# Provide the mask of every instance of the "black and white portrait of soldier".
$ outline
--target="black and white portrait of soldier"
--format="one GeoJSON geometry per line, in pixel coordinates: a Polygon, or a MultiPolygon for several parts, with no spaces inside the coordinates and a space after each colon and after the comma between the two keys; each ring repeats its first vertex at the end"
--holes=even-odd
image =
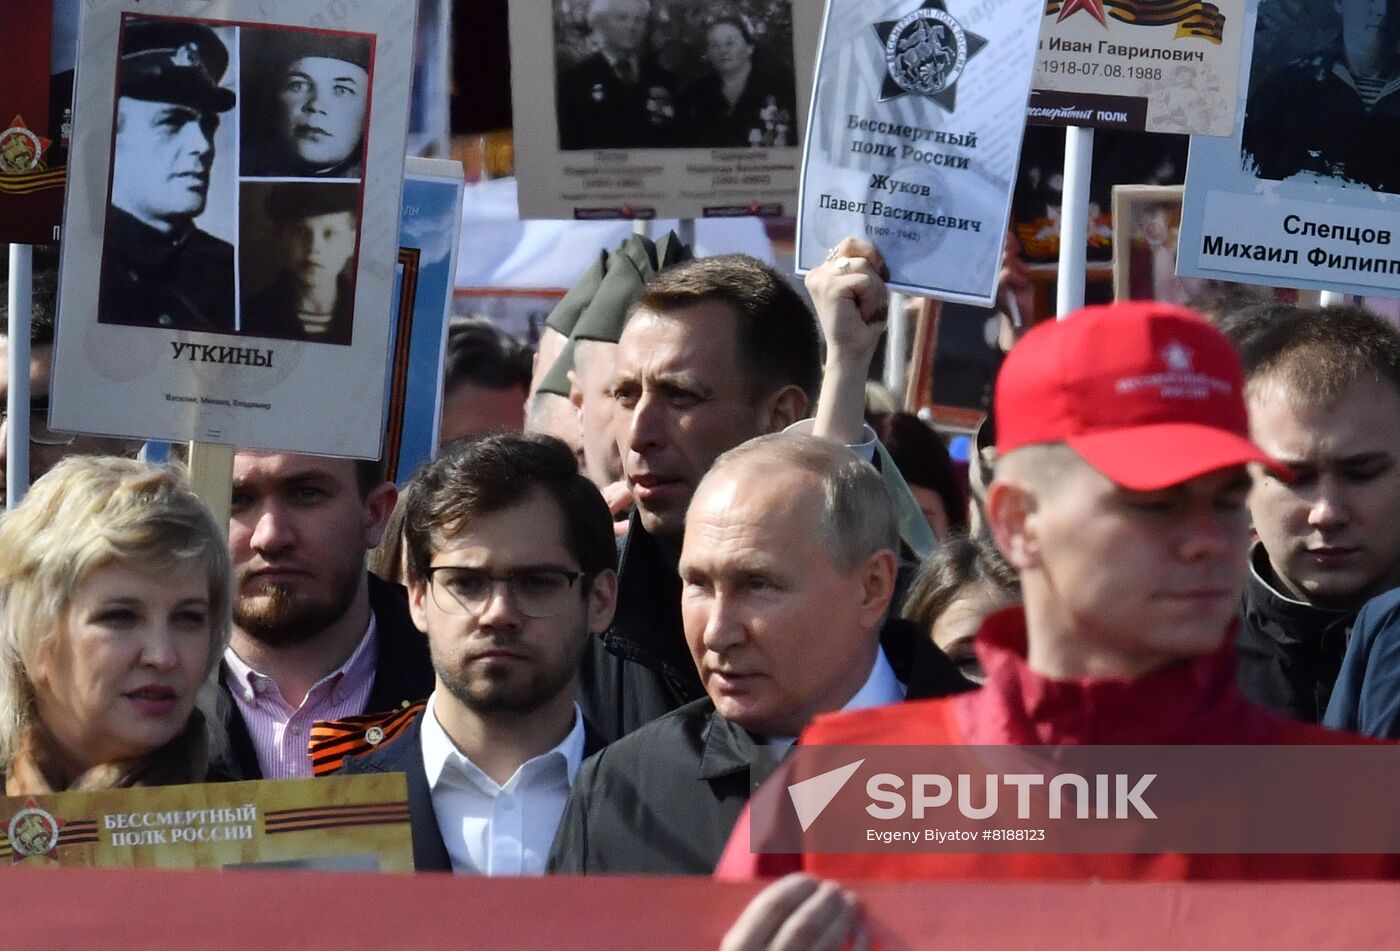
{"type": "Polygon", "coordinates": [[[233,332],[234,251],[232,245],[195,225],[204,213],[216,169],[232,183],[232,164],[227,157],[216,165],[215,137],[222,117],[236,103],[236,93],[220,84],[229,63],[229,49],[211,28],[198,22],[127,17],[123,21],[118,74],[111,189],[101,273],[98,322],[189,330],[233,332]]]}
{"type": "Polygon", "coordinates": [[[243,187],[241,332],[245,335],[347,345],[351,344],[358,228],[359,188],[357,184],[288,182],[271,184],[246,183],[243,187]]]}
{"type": "Polygon", "coordinates": [[[273,28],[245,28],[242,35],[242,77],[251,108],[242,110],[242,174],[246,176],[304,177],[360,179],[370,93],[371,38],[367,37],[273,28]]]}
{"type": "Polygon", "coordinates": [[[1250,91],[1243,127],[1243,166],[1259,178],[1274,180],[1320,177],[1391,193],[1400,193],[1400,168],[1395,149],[1400,137],[1400,0],[1334,0],[1308,5],[1291,20],[1283,20],[1286,5],[1260,11],[1261,29],[1257,39],[1253,70],[1259,78],[1250,91]],[[1286,45],[1264,43],[1271,13],[1279,22],[1275,32],[1286,37],[1328,35],[1328,42],[1299,58],[1274,58],[1286,45]],[[1320,24],[1309,18],[1326,15],[1320,24]]]}
{"type": "Polygon", "coordinates": [[[675,129],[675,78],[657,63],[650,41],[652,0],[585,0],[588,35],[585,47],[588,54],[558,71],[557,105],[561,150],[661,147],[673,144],[675,129]]]}

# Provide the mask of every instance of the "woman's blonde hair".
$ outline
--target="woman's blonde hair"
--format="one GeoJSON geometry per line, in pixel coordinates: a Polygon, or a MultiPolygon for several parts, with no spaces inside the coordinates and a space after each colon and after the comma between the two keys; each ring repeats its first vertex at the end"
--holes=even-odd
{"type": "Polygon", "coordinates": [[[179,471],[117,457],[71,456],[64,459],[35,483],[21,503],[0,519],[0,771],[12,760],[20,738],[34,718],[34,697],[28,669],[57,635],[73,595],[95,569],[112,564],[134,565],[146,570],[161,570],[196,560],[204,562],[208,575],[211,648],[206,678],[220,659],[230,631],[230,561],[223,531],[179,471]]]}

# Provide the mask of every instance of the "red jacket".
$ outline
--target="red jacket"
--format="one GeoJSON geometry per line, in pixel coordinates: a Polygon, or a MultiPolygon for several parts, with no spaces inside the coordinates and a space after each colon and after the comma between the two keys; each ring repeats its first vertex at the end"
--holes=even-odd
{"type": "MultiPolygon", "coordinates": [[[[988,617],[979,633],[976,648],[988,679],[983,689],[954,697],[817,717],[800,738],[807,745],[1182,745],[1325,744],[1366,742],[1360,738],[1288,720],[1249,703],[1236,689],[1231,635],[1216,654],[1130,680],[1053,680],[1034,673],[1026,664],[1025,619],[1019,607],[988,617]]],[[[1093,879],[1122,880],[1400,878],[1400,860],[1390,855],[1145,854],[1119,855],[993,854],[750,854],[750,813],[745,809],[716,868],[716,877],[742,880],[802,870],[826,878],[943,879],[1093,879]]]]}

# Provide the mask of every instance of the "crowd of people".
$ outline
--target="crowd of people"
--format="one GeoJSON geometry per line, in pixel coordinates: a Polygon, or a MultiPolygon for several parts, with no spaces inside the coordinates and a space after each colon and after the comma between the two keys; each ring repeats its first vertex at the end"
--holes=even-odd
{"type": "MultiPolygon", "coordinates": [[[[261,451],[236,452],[228,526],[218,526],[176,471],[118,457],[129,445],[31,428],[32,490],[0,523],[0,768],[7,795],[205,781],[405,772],[416,869],[492,875],[650,873],[782,878],[760,894],[729,935],[728,948],[834,946],[862,927],[853,896],[820,878],[1109,879],[1393,877],[1392,856],[759,854],[751,847],[748,800],[794,744],[1350,744],[1400,735],[1400,444],[1400,330],[1360,308],[1254,305],[1210,316],[1150,301],[1092,307],[1031,329],[1009,351],[965,481],[925,423],[867,411],[866,384],[888,307],[881,254],[865,240],[845,238],[805,280],[811,304],[775,270],[743,255],[696,258],[670,234],[656,243],[638,236],[600,257],[553,313],[535,359],[484,321],[454,322],[449,338],[440,454],[399,486],[376,463],[261,451]]],[[[36,401],[47,391],[52,316],[40,278],[31,380],[36,401]]]]}

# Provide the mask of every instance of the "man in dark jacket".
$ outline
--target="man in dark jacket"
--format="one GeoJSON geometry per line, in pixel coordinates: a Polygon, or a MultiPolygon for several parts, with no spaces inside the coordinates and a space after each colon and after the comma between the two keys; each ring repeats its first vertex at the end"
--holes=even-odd
{"type": "Polygon", "coordinates": [[[233,634],[219,674],[214,708],[228,739],[216,768],[231,779],[300,778],[313,775],[307,744],[315,721],[399,709],[427,696],[434,684],[426,641],[411,623],[404,589],[372,577],[365,569],[366,551],[378,544],[397,494],[393,484],[383,481],[378,464],[293,454],[241,451],[235,456],[228,542],[234,569],[233,634]]]}
{"type": "Polygon", "coordinates": [[[681,604],[687,646],[707,695],[615,742],[583,765],[554,844],[549,867],[556,872],[638,874],[710,873],[748,797],[815,714],[945,695],[973,687],[924,636],[908,637],[921,651],[910,682],[901,682],[880,643],[881,626],[894,597],[898,536],[893,506],[878,472],[848,449],[812,436],[777,434],[755,439],[721,456],[701,482],[688,513],[680,562],[681,604]]]}
{"type": "Polygon", "coordinates": [[[676,83],[671,73],[656,63],[647,48],[651,0],[591,0],[588,18],[596,51],[560,72],[558,80],[557,108],[561,150],[648,148],[672,145],[675,114],[674,98],[676,83]]]}
{"type": "Polygon", "coordinates": [[[1258,475],[1249,503],[1258,542],[1251,551],[1238,640],[1240,686],[1248,697],[1261,705],[1306,722],[1319,722],[1328,704],[1357,610],[1370,598],[1400,583],[1400,530],[1394,516],[1400,509],[1400,333],[1380,318],[1355,308],[1292,311],[1235,334],[1247,372],[1251,435],[1262,449],[1288,465],[1297,477],[1290,483],[1269,474],[1258,475]]]}
{"type": "Polygon", "coordinates": [[[407,774],[416,869],[490,875],[540,874],[579,763],[601,745],[576,704],[579,662],[593,633],[601,632],[611,619],[616,591],[615,552],[610,514],[598,490],[580,472],[569,448],[548,436],[502,434],[470,437],[455,444],[418,474],[405,518],[410,604],[414,622],[427,636],[436,677],[434,692],[420,715],[394,741],[346,764],[344,772],[403,772],[407,774]]]}
{"type": "MultiPolygon", "coordinates": [[[[677,565],[687,506],[699,482],[718,455],[754,437],[783,430],[799,420],[815,434],[855,448],[868,459],[875,448],[874,433],[863,423],[864,381],[882,332],[886,301],[882,258],[868,242],[848,238],[806,279],[819,321],[781,274],[753,259],[738,255],[704,258],[668,268],[648,284],[620,337],[611,392],[615,404],[614,426],[625,479],[635,506],[620,558],[618,609],[612,625],[585,661],[582,700],[586,714],[604,736],[613,739],[704,695],[682,629],[677,565]],[[806,419],[821,387],[821,412],[813,422],[806,419]],[[828,344],[823,373],[818,322],[828,344]]],[[[890,660],[899,665],[908,651],[897,647],[890,660]]]]}

